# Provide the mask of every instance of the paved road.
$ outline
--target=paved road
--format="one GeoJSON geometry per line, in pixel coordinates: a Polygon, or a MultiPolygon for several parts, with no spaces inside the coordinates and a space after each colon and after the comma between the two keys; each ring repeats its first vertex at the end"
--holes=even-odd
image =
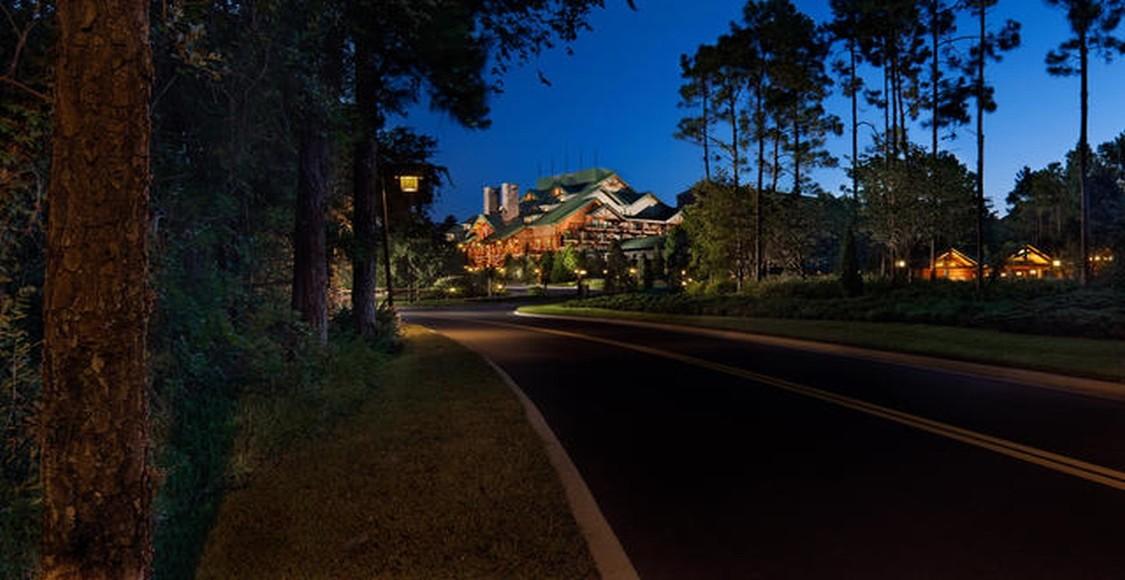
{"type": "Polygon", "coordinates": [[[1125,482],[1114,483],[1125,467],[1125,404],[1005,382],[677,332],[635,328],[594,322],[518,318],[498,306],[483,310],[407,312],[406,319],[433,328],[485,354],[506,371],[536,403],[577,466],[642,578],[1125,578],[1125,482]],[[1098,466],[1112,470],[1098,483],[1098,466]],[[1042,450],[1058,455],[1040,462],[1042,450]],[[927,430],[927,420],[943,426],[927,430]]]}

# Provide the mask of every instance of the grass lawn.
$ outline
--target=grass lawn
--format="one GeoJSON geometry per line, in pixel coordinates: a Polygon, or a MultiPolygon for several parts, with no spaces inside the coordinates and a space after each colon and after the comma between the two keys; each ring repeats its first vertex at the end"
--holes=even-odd
{"type": "Polygon", "coordinates": [[[849,321],[727,317],[664,314],[556,305],[521,306],[520,311],[530,313],[636,320],[712,328],[844,344],[889,351],[902,352],[1060,373],[1071,375],[1125,382],[1125,341],[1032,335],[958,327],[916,324],[849,321]]]}
{"type": "Polygon", "coordinates": [[[198,578],[440,578],[463,577],[588,578],[597,573],[541,441],[527,422],[521,404],[482,359],[450,340],[414,327],[407,327],[405,352],[380,367],[373,396],[331,433],[283,452],[272,465],[255,470],[243,488],[227,493],[199,566],[198,578]]]}

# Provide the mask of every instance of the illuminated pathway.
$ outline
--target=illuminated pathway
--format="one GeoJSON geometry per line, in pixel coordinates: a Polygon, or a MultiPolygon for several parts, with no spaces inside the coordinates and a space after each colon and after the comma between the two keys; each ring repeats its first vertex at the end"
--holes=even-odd
{"type": "Polygon", "coordinates": [[[431,327],[479,351],[505,370],[536,404],[569,453],[642,578],[1121,578],[1125,559],[1125,404],[986,379],[664,330],[643,329],[595,322],[516,318],[503,309],[408,312],[407,320],[431,327]]]}

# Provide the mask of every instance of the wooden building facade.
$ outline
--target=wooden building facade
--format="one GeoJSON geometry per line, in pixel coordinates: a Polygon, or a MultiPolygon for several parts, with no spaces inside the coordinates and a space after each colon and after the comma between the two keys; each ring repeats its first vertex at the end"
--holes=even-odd
{"type": "Polygon", "coordinates": [[[612,170],[594,168],[578,172],[538,179],[535,188],[520,193],[518,185],[506,183],[499,188],[484,187],[483,212],[447,232],[447,239],[457,242],[472,267],[500,267],[508,256],[539,255],[571,246],[586,252],[608,252],[613,242],[664,235],[668,229],[682,221],[680,212],[664,203],[651,193],[637,193],[612,170]]]}

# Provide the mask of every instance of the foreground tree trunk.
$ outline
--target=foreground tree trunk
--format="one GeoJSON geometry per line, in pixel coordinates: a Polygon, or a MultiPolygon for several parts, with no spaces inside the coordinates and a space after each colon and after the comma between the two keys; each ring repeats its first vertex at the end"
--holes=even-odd
{"type": "Polygon", "coordinates": [[[327,260],[325,218],[328,189],[327,179],[329,150],[328,140],[323,123],[315,116],[304,120],[299,136],[298,180],[294,245],[293,307],[310,326],[322,344],[327,343],[327,260]]]}
{"type": "Polygon", "coordinates": [[[373,65],[369,48],[364,42],[358,42],[356,50],[355,81],[356,104],[359,117],[357,124],[354,145],[353,194],[353,232],[354,236],[352,306],[357,333],[364,338],[373,338],[376,331],[376,306],[375,302],[376,282],[376,195],[377,145],[376,141],[377,117],[377,99],[373,65]]]}
{"type": "Polygon", "coordinates": [[[44,377],[41,420],[43,520],[40,572],[43,578],[91,579],[144,578],[150,576],[152,535],[149,412],[146,391],[146,334],[150,300],[147,244],[150,118],[149,105],[153,72],[149,44],[148,1],[140,0],[71,1],[58,2],[58,44],[54,101],[55,119],[47,239],[47,270],[44,291],[44,377]]]}

